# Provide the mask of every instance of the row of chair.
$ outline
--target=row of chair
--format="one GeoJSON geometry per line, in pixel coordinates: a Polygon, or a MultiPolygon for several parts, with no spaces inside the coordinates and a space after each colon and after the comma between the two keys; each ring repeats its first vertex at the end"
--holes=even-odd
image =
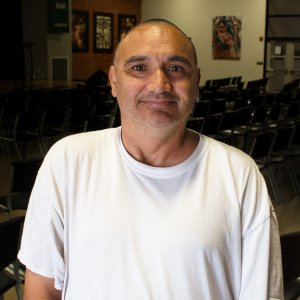
{"type": "Polygon", "coordinates": [[[276,179],[276,172],[279,165],[285,166],[290,179],[293,190],[298,193],[300,192],[299,183],[293,162],[293,156],[300,155],[300,145],[299,141],[300,131],[300,101],[295,99],[287,104],[273,102],[273,105],[259,105],[255,106],[247,105],[238,109],[233,106],[226,106],[226,100],[216,100],[204,101],[195,104],[195,109],[186,126],[192,129],[203,134],[237,147],[251,155],[257,162],[261,170],[266,171],[274,197],[274,200],[279,203],[283,201],[281,197],[276,179]]]}
{"type": "Polygon", "coordinates": [[[37,144],[42,155],[44,154],[55,140],[69,134],[95,129],[98,121],[98,129],[102,129],[119,125],[119,113],[116,100],[107,94],[105,89],[106,98],[101,93],[87,94],[85,92],[72,90],[66,91],[50,93],[42,93],[40,102],[36,99],[37,95],[33,98],[29,97],[24,102],[23,95],[17,97],[18,101],[13,97],[7,97],[0,108],[0,141],[3,148],[6,153],[10,151],[9,143],[14,145],[19,158],[25,158],[26,152],[26,148],[29,142],[37,144]]]}

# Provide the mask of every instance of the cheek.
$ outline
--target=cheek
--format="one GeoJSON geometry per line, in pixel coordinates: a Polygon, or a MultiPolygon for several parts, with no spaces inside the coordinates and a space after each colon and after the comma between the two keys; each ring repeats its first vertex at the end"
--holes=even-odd
{"type": "Polygon", "coordinates": [[[198,95],[198,87],[190,82],[185,82],[178,84],[175,89],[175,92],[183,99],[187,102],[194,102],[198,95]]]}
{"type": "Polygon", "coordinates": [[[120,98],[121,101],[130,101],[134,102],[136,98],[141,92],[143,89],[142,84],[137,82],[133,80],[123,80],[124,84],[120,81],[119,80],[120,84],[116,85],[116,90],[117,98],[120,98]]]}

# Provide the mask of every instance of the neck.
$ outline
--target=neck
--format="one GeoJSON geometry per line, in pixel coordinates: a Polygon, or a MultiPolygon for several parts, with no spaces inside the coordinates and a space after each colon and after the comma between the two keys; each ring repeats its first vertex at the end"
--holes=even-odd
{"type": "Polygon", "coordinates": [[[122,141],[126,150],[133,158],[142,163],[156,167],[167,167],[176,165],[187,159],[197,147],[199,140],[199,136],[193,132],[182,127],[175,130],[165,129],[147,129],[137,130],[137,128],[131,130],[127,127],[122,125],[122,141]]]}

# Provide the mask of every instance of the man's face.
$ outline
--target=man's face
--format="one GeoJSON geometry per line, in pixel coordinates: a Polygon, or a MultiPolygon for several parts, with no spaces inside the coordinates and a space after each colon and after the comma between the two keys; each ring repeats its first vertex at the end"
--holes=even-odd
{"type": "Polygon", "coordinates": [[[196,65],[196,58],[191,44],[185,36],[170,25],[164,24],[151,25],[147,24],[135,29],[124,38],[116,54],[115,65],[110,68],[110,79],[113,96],[117,97],[121,112],[122,120],[122,126],[129,124],[139,126],[161,129],[184,124],[190,113],[194,102],[198,95],[200,75],[196,65]]]}

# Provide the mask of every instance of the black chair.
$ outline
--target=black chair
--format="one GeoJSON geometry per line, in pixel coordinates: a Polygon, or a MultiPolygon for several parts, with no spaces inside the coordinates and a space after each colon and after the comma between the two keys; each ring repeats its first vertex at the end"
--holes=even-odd
{"type": "Polygon", "coordinates": [[[237,111],[233,133],[233,141],[235,146],[242,149],[246,151],[247,150],[248,142],[248,131],[252,116],[253,108],[251,107],[245,107],[237,110],[237,111]],[[241,141],[237,141],[236,138],[241,138],[242,140],[241,141]]]}
{"type": "Polygon", "coordinates": [[[67,107],[65,106],[60,106],[56,107],[51,107],[47,108],[44,112],[44,118],[41,129],[40,138],[41,145],[45,155],[48,150],[59,138],[63,136],[64,132],[66,129],[66,122],[68,114],[67,107]]]}
{"type": "Polygon", "coordinates": [[[275,177],[279,166],[285,166],[291,182],[293,190],[296,191],[298,190],[296,183],[297,181],[293,163],[291,165],[289,158],[288,160],[290,148],[293,140],[296,129],[294,125],[291,126],[282,126],[277,129],[277,135],[270,158],[270,162],[275,166],[275,177]]]}
{"type": "Polygon", "coordinates": [[[291,143],[288,154],[287,162],[292,173],[292,177],[293,183],[294,188],[297,193],[300,193],[300,188],[299,177],[297,173],[297,168],[295,171],[295,159],[300,157],[300,120],[295,123],[295,131],[294,136],[291,143]]]}
{"type": "Polygon", "coordinates": [[[116,102],[111,100],[112,101],[103,101],[95,103],[92,103],[95,105],[94,116],[107,116],[107,115],[111,116],[114,114],[116,106],[116,102]]]}
{"type": "Polygon", "coordinates": [[[300,275],[300,231],[296,232],[290,233],[280,236],[281,245],[282,261],[283,273],[283,277],[285,296],[285,300],[296,300],[300,295],[300,283],[299,279],[300,275]]]}
{"type": "Polygon", "coordinates": [[[266,126],[267,128],[271,128],[273,129],[278,127],[282,118],[283,111],[284,105],[281,103],[273,103],[269,108],[267,117],[266,126]]]}
{"type": "Polygon", "coordinates": [[[195,118],[199,118],[203,117],[207,115],[210,108],[210,105],[211,101],[209,100],[200,100],[200,101],[195,103],[194,106],[193,112],[192,113],[192,117],[195,118]]]}
{"type": "Polygon", "coordinates": [[[111,127],[112,120],[112,116],[110,115],[106,115],[102,116],[98,116],[90,117],[87,122],[87,125],[85,131],[93,131],[105,129],[111,127]]]}
{"type": "Polygon", "coordinates": [[[24,159],[26,155],[26,150],[30,143],[36,142],[42,155],[43,153],[39,138],[42,124],[44,117],[44,112],[39,110],[30,110],[26,111],[23,111],[16,115],[15,119],[11,122],[11,127],[4,130],[0,136],[0,140],[6,143],[11,143],[14,145],[19,159],[24,159]]]}
{"type": "Polygon", "coordinates": [[[253,110],[252,115],[248,129],[250,133],[252,133],[262,131],[264,130],[266,126],[266,122],[268,113],[268,107],[265,105],[257,105],[253,110]]]}
{"type": "Polygon", "coordinates": [[[203,134],[211,137],[216,138],[217,134],[218,134],[222,118],[222,114],[220,113],[216,114],[208,115],[204,117],[204,121],[202,125],[202,127],[200,131],[203,134]]]}
{"type": "Polygon", "coordinates": [[[249,99],[246,97],[236,97],[235,99],[234,97],[233,104],[233,109],[238,109],[246,107],[249,107],[249,99]]]}
{"type": "Polygon", "coordinates": [[[75,106],[70,109],[68,118],[67,122],[66,131],[67,134],[78,133],[86,131],[87,123],[88,123],[88,119],[94,115],[95,106],[93,105],[77,105],[79,106],[75,106]]]}
{"type": "Polygon", "coordinates": [[[238,112],[233,110],[231,111],[227,111],[223,113],[219,129],[219,131],[216,137],[217,140],[230,144],[232,143],[232,139],[234,135],[234,128],[236,120],[237,113],[238,112]]]}
{"type": "Polygon", "coordinates": [[[294,124],[296,122],[294,121],[300,120],[300,101],[298,100],[294,100],[296,101],[291,101],[288,105],[284,118],[284,123],[290,125],[294,124]]]}
{"type": "Polygon", "coordinates": [[[199,133],[200,133],[204,121],[204,117],[200,118],[192,118],[187,121],[186,127],[195,131],[199,133]]]}
{"type": "Polygon", "coordinates": [[[226,99],[216,99],[211,101],[209,109],[208,114],[212,115],[213,114],[224,113],[226,109],[226,99]]]}
{"type": "Polygon", "coordinates": [[[28,205],[29,198],[32,188],[34,184],[37,173],[42,161],[40,160],[24,160],[22,161],[16,161],[12,162],[10,172],[10,176],[8,192],[6,196],[0,197],[0,203],[9,213],[11,215],[12,210],[19,209],[26,209],[28,205]]]}
{"type": "Polygon", "coordinates": [[[20,242],[20,238],[24,221],[24,216],[16,217],[0,223],[0,245],[1,243],[0,252],[0,299],[3,299],[3,294],[7,292],[11,288],[15,286],[18,300],[22,300],[21,278],[20,280],[19,269],[20,264],[17,258],[17,254],[19,249],[20,242]],[[13,270],[13,274],[12,274],[6,270],[10,265],[14,266],[13,270]]]}
{"type": "Polygon", "coordinates": [[[274,200],[278,203],[282,202],[282,200],[276,180],[272,169],[270,163],[270,159],[271,155],[277,135],[277,131],[267,131],[265,132],[260,132],[255,134],[248,154],[253,158],[261,172],[265,171],[268,177],[271,188],[274,196],[274,200]]]}

